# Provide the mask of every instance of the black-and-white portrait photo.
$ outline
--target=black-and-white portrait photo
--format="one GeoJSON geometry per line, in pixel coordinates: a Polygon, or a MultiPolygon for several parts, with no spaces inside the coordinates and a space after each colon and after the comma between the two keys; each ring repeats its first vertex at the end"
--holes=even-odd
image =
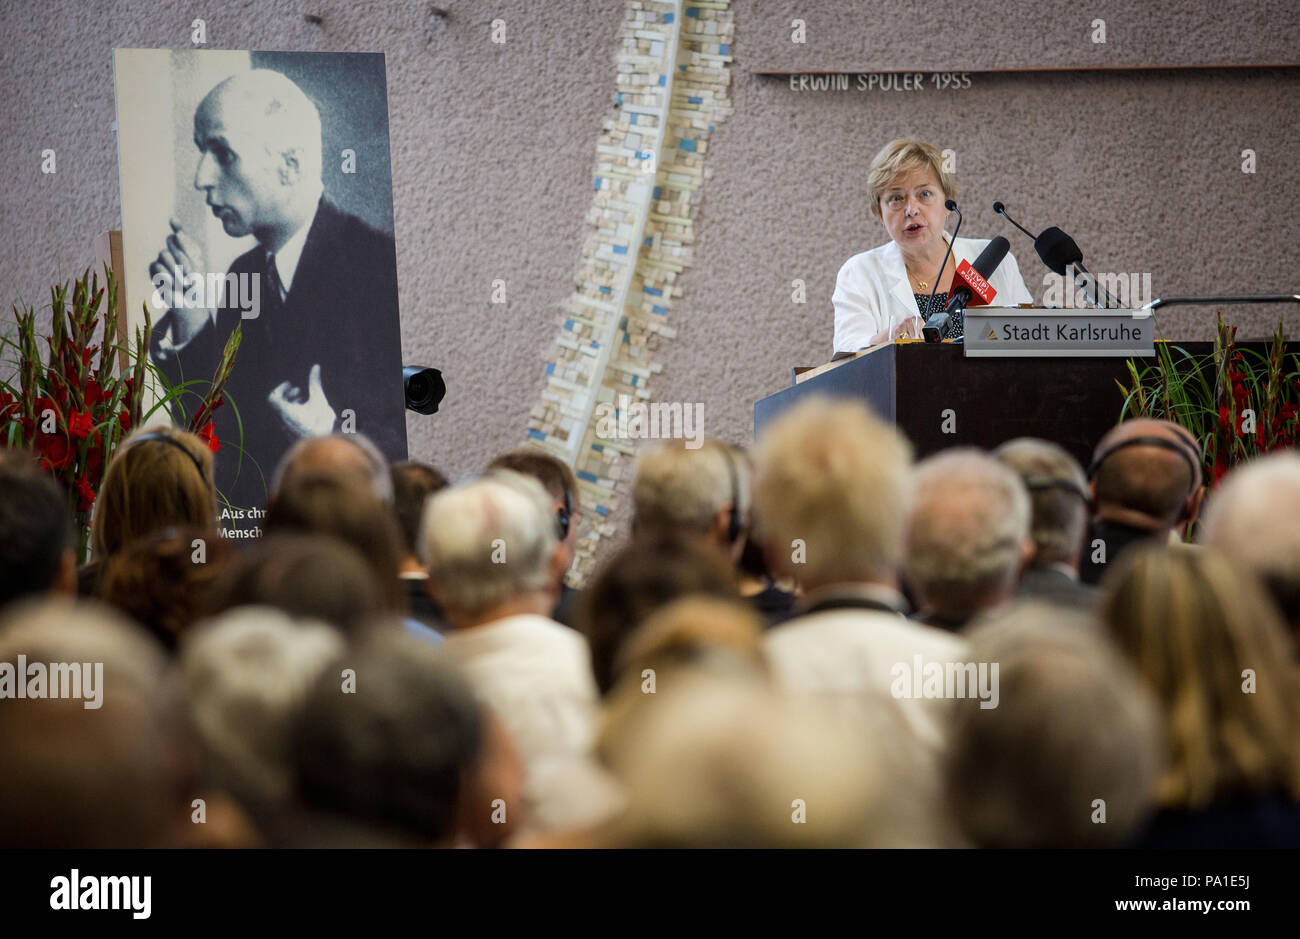
{"type": "Polygon", "coordinates": [[[341,432],[365,434],[391,461],[405,458],[406,448],[384,55],[378,54],[118,50],[115,56],[127,299],[135,327],[146,304],[151,313],[150,357],[173,387],[186,388],[178,403],[191,411],[208,387],[231,333],[242,326],[242,339],[215,418],[218,487],[226,503],[222,524],[228,534],[254,534],[276,463],[298,438],[341,432]]]}

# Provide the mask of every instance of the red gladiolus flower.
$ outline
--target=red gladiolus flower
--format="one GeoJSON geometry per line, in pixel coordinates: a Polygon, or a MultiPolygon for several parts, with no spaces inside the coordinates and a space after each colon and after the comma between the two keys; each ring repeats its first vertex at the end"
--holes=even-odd
{"type": "Polygon", "coordinates": [[[98,444],[89,449],[87,456],[85,476],[92,487],[97,487],[101,479],[103,459],[103,446],[98,444]]]}
{"type": "Polygon", "coordinates": [[[118,415],[118,421],[124,434],[131,430],[131,418],[129,410],[123,410],[118,415]]]}
{"type": "Polygon", "coordinates": [[[74,437],[78,439],[85,439],[93,432],[94,428],[93,420],[88,412],[80,412],[74,411],[70,416],[68,424],[69,433],[74,437]]]}
{"type": "Polygon", "coordinates": [[[44,470],[51,473],[57,473],[70,465],[75,456],[75,452],[64,436],[55,434],[41,434],[37,436],[35,447],[36,451],[41,457],[41,465],[44,470]]]}
{"type": "Polygon", "coordinates": [[[1230,426],[1230,418],[1229,411],[1226,405],[1221,405],[1219,409],[1219,420],[1220,426],[1226,428],[1230,426]]]}
{"type": "Polygon", "coordinates": [[[87,408],[93,408],[108,397],[97,380],[91,379],[87,384],[84,393],[84,397],[87,408]]]}
{"type": "Polygon", "coordinates": [[[88,481],[85,475],[76,479],[73,487],[78,498],[76,511],[81,512],[89,511],[93,505],[96,495],[94,490],[88,481]]]}
{"type": "Polygon", "coordinates": [[[1295,418],[1300,411],[1300,405],[1293,403],[1283,403],[1280,407],[1278,418],[1284,422],[1295,418]]]}
{"type": "Polygon", "coordinates": [[[220,450],[220,442],[215,433],[215,421],[210,421],[198,434],[199,438],[204,441],[212,452],[215,453],[220,450]]]}

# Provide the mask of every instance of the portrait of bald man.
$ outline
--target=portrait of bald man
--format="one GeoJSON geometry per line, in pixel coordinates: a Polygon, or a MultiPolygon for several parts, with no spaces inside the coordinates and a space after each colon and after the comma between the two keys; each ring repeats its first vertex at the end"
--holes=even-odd
{"type": "Polygon", "coordinates": [[[217,460],[217,487],[234,507],[264,506],[271,473],[287,449],[299,438],[352,430],[369,435],[391,460],[406,457],[394,238],[339,207],[326,190],[323,171],[322,121],[316,103],[287,75],[258,66],[220,81],[202,99],[193,116],[193,191],[231,239],[253,236],[256,244],[233,260],[221,281],[225,293],[215,304],[212,290],[203,296],[206,307],[188,303],[181,288],[192,274],[215,282],[205,266],[201,236],[186,230],[173,216],[168,236],[148,268],[157,296],[170,301],[152,329],[150,356],[173,384],[198,380],[206,390],[229,336],[242,323],[242,339],[224,397],[234,405],[218,408],[216,430],[223,446],[217,460]]]}

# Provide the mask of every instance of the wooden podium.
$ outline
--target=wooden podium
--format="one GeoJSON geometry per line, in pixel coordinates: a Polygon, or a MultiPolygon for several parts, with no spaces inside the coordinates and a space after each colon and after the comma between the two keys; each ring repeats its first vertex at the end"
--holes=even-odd
{"type": "MultiPolygon", "coordinates": [[[[961,344],[902,340],[868,349],[852,357],[811,370],[798,370],[793,385],[754,403],[755,439],[761,438],[765,425],[785,409],[813,394],[864,400],[881,416],[894,423],[912,442],[918,459],[950,446],[970,445],[988,449],[1017,436],[1040,437],[1060,444],[1086,467],[1098,439],[1117,422],[1123,399],[1115,382],[1129,380],[1124,357],[966,358],[961,344]]],[[[1212,342],[1182,342],[1183,347],[1195,353],[1210,351],[1212,342]]]]}

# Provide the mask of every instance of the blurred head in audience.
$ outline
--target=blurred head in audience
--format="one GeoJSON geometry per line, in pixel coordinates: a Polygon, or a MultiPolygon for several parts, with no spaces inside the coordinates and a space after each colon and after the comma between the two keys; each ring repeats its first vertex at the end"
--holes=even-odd
{"type": "Polygon", "coordinates": [[[897,568],[901,558],[904,520],[913,495],[910,445],[894,428],[878,419],[861,403],[812,400],[792,408],[767,428],[756,449],[755,510],[763,525],[765,556],[773,576],[794,578],[808,591],[839,584],[864,583],[897,584],[897,568]]]}
{"type": "MultiPolygon", "coordinates": [[[[375,633],[322,672],[307,696],[291,742],[301,805],[320,818],[334,818],[366,830],[380,843],[450,847],[454,842],[467,783],[477,769],[484,750],[484,717],[471,689],[434,646],[399,631],[375,633]],[[355,677],[355,693],[341,693],[344,667],[355,677]]],[[[300,834],[298,841],[319,841],[319,831],[300,834]]]]}
{"type": "Polygon", "coordinates": [[[562,460],[535,449],[525,449],[498,456],[489,466],[489,470],[509,470],[534,479],[540,483],[552,500],[562,555],[563,572],[567,572],[575,557],[582,515],[576,477],[570,467],[562,460]]]}
{"type": "Polygon", "coordinates": [[[169,719],[175,709],[164,684],[164,654],[146,634],[105,607],[63,601],[14,605],[0,626],[0,679],[11,684],[7,699],[0,701],[0,847],[115,848],[164,847],[176,844],[173,832],[189,822],[188,796],[182,790],[177,729],[169,719]],[[43,694],[51,694],[57,681],[61,696],[34,698],[32,667],[37,662],[46,670],[43,694]],[[26,696],[18,698],[13,686],[19,655],[27,656],[26,696]]]}
{"type": "Polygon", "coordinates": [[[356,634],[377,618],[392,612],[376,580],[375,573],[355,549],[338,539],[300,534],[270,534],[244,550],[214,589],[211,610],[218,613],[243,606],[271,607],[292,617],[325,622],[348,634],[356,634]]]}
{"type": "Polygon", "coordinates": [[[681,675],[711,674],[724,678],[764,681],[767,676],[767,663],[762,650],[763,624],[751,607],[741,602],[698,593],[679,599],[650,614],[624,641],[615,655],[614,686],[606,697],[602,725],[597,742],[597,754],[607,765],[618,761],[617,749],[632,739],[627,729],[639,718],[643,707],[654,705],[660,687],[673,687],[681,675]]]}
{"type": "Polygon", "coordinates": [[[183,641],[180,662],[187,708],[202,748],[208,780],[236,797],[246,808],[265,819],[272,810],[282,808],[293,782],[289,757],[289,731],[304,697],[317,676],[343,652],[344,640],[337,631],[321,623],[292,619],[284,613],[267,607],[244,607],[226,613],[197,627],[183,641]]]}
{"type": "Polygon", "coordinates": [[[1116,523],[1163,535],[1177,527],[1188,527],[1196,520],[1204,494],[1202,460],[1199,445],[1188,431],[1171,420],[1135,419],[1120,424],[1107,433],[1095,448],[1090,470],[1095,520],[1116,523]]]}
{"type": "Polygon", "coordinates": [[[172,427],[144,428],[129,438],[119,448],[107,466],[93,510],[91,541],[94,558],[103,560],[134,540],[170,526],[200,529],[216,537],[217,510],[212,451],[197,436],[172,427]]]}
{"type": "Polygon", "coordinates": [[[734,848],[859,847],[872,845],[879,780],[872,770],[872,757],[862,736],[820,711],[807,711],[781,698],[760,682],[687,671],[656,693],[654,706],[640,709],[639,716],[624,728],[627,738],[618,748],[611,769],[627,790],[627,810],[602,837],[605,846],[641,848],[734,848]]]}
{"type": "Polygon", "coordinates": [[[663,534],[639,534],[601,569],[584,592],[578,618],[578,628],[588,639],[597,687],[602,694],[607,694],[615,682],[615,662],[620,649],[629,636],[656,611],[682,597],[698,594],[724,599],[735,599],[737,595],[733,571],[718,551],[694,538],[679,539],[663,534]]]}
{"type": "Polygon", "coordinates": [[[1281,792],[1300,800],[1300,693],[1292,667],[1293,651],[1278,613],[1258,583],[1209,549],[1177,545],[1132,548],[1102,582],[1102,617],[1116,641],[1155,694],[1164,713],[1169,759],[1157,793],[1161,808],[1197,810],[1222,800],[1281,792]]]}
{"type": "Polygon", "coordinates": [[[19,451],[0,450],[0,609],[18,599],[54,592],[73,593],[76,587],[76,546],[73,519],[67,498],[54,481],[36,465],[30,454],[19,451]]]}
{"type": "Polygon", "coordinates": [[[429,571],[429,588],[453,628],[464,628],[523,613],[547,616],[554,606],[565,557],[559,544],[551,499],[537,480],[511,471],[499,470],[439,492],[428,503],[422,525],[423,558],[429,571]]]}
{"type": "Polygon", "coordinates": [[[1162,745],[1159,711],[1153,698],[1120,653],[1099,636],[1099,630],[1086,613],[1028,601],[1005,608],[980,619],[970,630],[970,662],[997,665],[998,700],[992,709],[977,697],[958,698],[956,702],[945,783],[954,814],[967,838],[978,848],[1091,848],[1123,845],[1152,807],[1154,788],[1160,772],[1162,745]]]}
{"type": "Polygon", "coordinates": [[[424,508],[429,497],[446,487],[448,482],[440,472],[430,465],[409,461],[392,466],[393,504],[402,535],[404,553],[403,568],[420,568],[419,530],[424,508]]]}
{"type": "Polygon", "coordinates": [[[401,561],[401,535],[391,505],[380,500],[369,486],[356,477],[345,474],[320,474],[303,472],[285,480],[269,504],[264,528],[268,534],[295,533],[333,537],[355,549],[371,568],[388,609],[395,612],[406,610],[406,597],[399,576],[401,561]]]}
{"type": "Polygon", "coordinates": [[[376,498],[391,505],[394,498],[393,482],[387,460],[371,440],[361,434],[339,434],[300,438],[286,453],[275,471],[270,490],[272,502],[276,498],[280,489],[303,475],[344,477],[366,485],[376,498]]]}
{"type": "Polygon", "coordinates": [[[734,563],[743,551],[749,505],[748,466],[723,442],[707,438],[696,449],[687,448],[686,441],[673,439],[648,449],[639,456],[633,490],[635,534],[653,536],[666,533],[701,537],[734,563]]]}
{"type": "Polygon", "coordinates": [[[235,552],[223,538],[213,537],[209,530],[195,528],[167,528],[135,540],[107,559],[98,584],[97,597],[129,616],[152,633],[167,650],[174,651],[183,632],[211,607],[213,586],[235,560],[235,552]]]}
{"type": "Polygon", "coordinates": [[[1004,602],[1015,594],[1021,572],[1035,549],[1030,534],[1030,499],[1017,474],[989,455],[971,448],[952,448],[918,463],[916,475],[917,498],[907,525],[905,572],[922,611],[934,620],[958,629],[976,614],[1004,602]]]}
{"type": "Polygon", "coordinates": [[[1077,571],[1087,529],[1089,497],[1087,480],[1083,469],[1069,453],[1057,444],[1033,438],[1017,438],[1002,444],[992,454],[1020,477],[1029,494],[1031,509],[1031,534],[1034,544],[1033,566],[1063,565],[1077,571]]]}
{"type": "Polygon", "coordinates": [[[1265,586],[1289,625],[1293,641],[1300,651],[1300,484],[1300,456],[1293,452],[1283,452],[1261,458],[1233,472],[1211,498],[1201,529],[1200,540],[1233,563],[1253,573],[1265,586]]]}
{"type": "Polygon", "coordinates": [[[716,667],[721,670],[765,674],[766,666],[761,644],[763,624],[751,607],[739,602],[705,595],[694,595],[678,600],[654,612],[627,638],[616,654],[615,667],[616,681],[625,676],[638,684],[644,679],[644,669],[651,669],[656,676],[682,666],[716,667]]]}

